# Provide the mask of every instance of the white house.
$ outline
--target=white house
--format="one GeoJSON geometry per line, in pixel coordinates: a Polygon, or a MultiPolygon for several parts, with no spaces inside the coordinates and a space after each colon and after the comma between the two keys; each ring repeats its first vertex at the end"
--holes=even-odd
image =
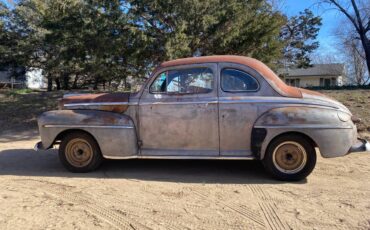
{"type": "Polygon", "coordinates": [[[342,86],[346,80],[345,69],[344,64],[316,64],[311,67],[307,68],[291,69],[282,69],[278,71],[280,75],[288,85],[299,87],[308,87],[323,86],[327,87],[334,86],[342,86]]]}
{"type": "Polygon", "coordinates": [[[40,89],[45,88],[47,87],[47,83],[42,73],[42,69],[39,69],[33,68],[26,72],[26,82],[27,88],[34,89],[40,89]]]}
{"type": "Polygon", "coordinates": [[[28,70],[27,70],[23,76],[23,74],[16,79],[13,77],[11,71],[6,70],[2,71],[0,71],[0,87],[19,88],[24,88],[24,87],[32,89],[40,89],[45,88],[47,87],[47,83],[42,73],[41,69],[32,68],[28,70]]]}

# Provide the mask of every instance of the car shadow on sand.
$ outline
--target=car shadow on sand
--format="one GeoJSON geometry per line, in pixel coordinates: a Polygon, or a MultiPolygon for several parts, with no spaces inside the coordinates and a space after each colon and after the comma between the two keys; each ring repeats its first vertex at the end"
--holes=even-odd
{"type": "MultiPolygon", "coordinates": [[[[4,175],[25,176],[52,177],[81,178],[103,178],[105,179],[116,178],[151,181],[158,181],[184,183],[209,183],[232,184],[270,184],[287,183],[272,179],[265,171],[261,162],[257,161],[225,160],[221,161],[215,160],[138,160],[106,160],[100,168],[94,172],[77,174],[66,171],[59,161],[58,157],[57,150],[52,150],[37,152],[32,149],[12,149],[0,151],[0,176],[4,175]]],[[[303,184],[308,181],[304,180],[293,183],[303,184]]]]}

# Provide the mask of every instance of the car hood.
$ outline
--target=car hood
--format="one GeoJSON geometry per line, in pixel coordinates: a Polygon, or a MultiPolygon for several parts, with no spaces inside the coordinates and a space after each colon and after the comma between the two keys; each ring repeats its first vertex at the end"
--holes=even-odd
{"type": "Polygon", "coordinates": [[[302,97],[304,100],[313,101],[317,103],[321,104],[324,106],[328,106],[333,107],[333,106],[339,109],[344,112],[351,114],[351,113],[347,107],[341,103],[334,99],[328,96],[318,92],[300,88],[301,94],[302,92],[302,97]]]}
{"type": "Polygon", "coordinates": [[[117,112],[121,113],[126,111],[128,107],[128,104],[131,93],[102,93],[98,94],[75,94],[65,95],[59,102],[59,109],[90,109],[108,111],[117,112]]]}

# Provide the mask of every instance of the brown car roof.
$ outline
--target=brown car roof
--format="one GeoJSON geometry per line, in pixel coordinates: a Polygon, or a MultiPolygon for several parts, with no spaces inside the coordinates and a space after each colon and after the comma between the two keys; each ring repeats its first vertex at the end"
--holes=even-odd
{"type": "Polygon", "coordinates": [[[216,56],[211,56],[195,57],[179,59],[165,62],[160,65],[159,68],[171,67],[173,66],[193,64],[202,63],[226,62],[235,63],[247,66],[255,70],[264,77],[273,88],[282,96],[299,98],[303,97],[301,91],[297,88],[286,85],[272,70],[263,63],[255,59],[249,57],[229,55],[220,55],[216,56]]]}

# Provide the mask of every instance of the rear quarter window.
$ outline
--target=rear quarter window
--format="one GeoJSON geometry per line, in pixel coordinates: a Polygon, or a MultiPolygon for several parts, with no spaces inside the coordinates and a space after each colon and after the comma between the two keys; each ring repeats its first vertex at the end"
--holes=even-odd
{"type": "Polygon", "coordinates": [[[226,68],[221,70],[221,87],[223,91],[228,92],[247,92],[252,91],[254,92],[259,90],[259,84],[257,80],[249,74],[243,71],[236,69],[228,68],[226,68]]]}

